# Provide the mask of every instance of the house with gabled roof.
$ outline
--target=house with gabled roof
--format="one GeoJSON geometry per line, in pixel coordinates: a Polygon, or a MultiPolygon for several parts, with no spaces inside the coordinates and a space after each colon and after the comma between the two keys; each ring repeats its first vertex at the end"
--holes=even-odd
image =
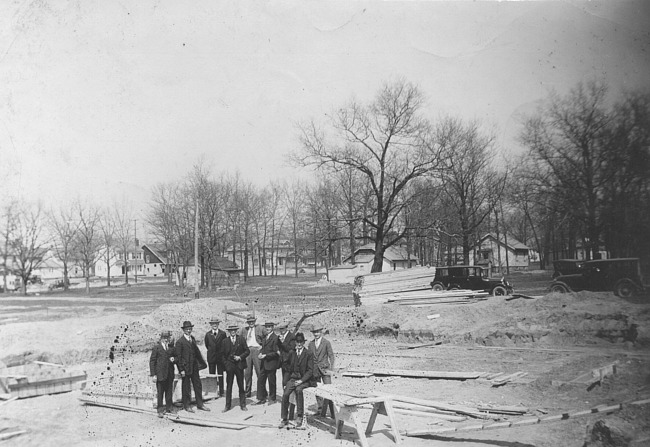
{"type": "MultiPolygon", "coordinates": [[[[418,265],[418,259],[416,255],[407,251],[406,247],[398,246],[392,246],[384,250],[382,271],[386,271],[399,269],[410,268],[414,267],[418,265]]],[[[358,275],[370,273],[374,261],[375,249],[374,243],[368,243],[356,249],[354,255],[354,263],[352,263],[352,256],[349,256],[343,260],[343,264],[352,264],[357,265],[358,275]]]]}
{"type": "Polygon", "coordinates": [[[474,264],[478,266],[489,268],[491,273],[504,270],[507,264],[510,269],[519,270],[525,270],[529,268],[530,262],[530,248],[510,235],[500,234],[498,241],[495,233],[488,233],[481,238],[474,247],[474,264]]]}

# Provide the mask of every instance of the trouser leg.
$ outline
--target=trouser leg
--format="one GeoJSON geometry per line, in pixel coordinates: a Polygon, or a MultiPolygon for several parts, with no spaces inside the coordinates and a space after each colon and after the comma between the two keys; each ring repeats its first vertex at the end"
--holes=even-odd
{"type": "Polygon", "coordinates": [[[219,396],[223,396],[224,394],[224,380],[225,366],[223,362],[218,361],[216,365],[218,377],[218,392],[219,396]]]}
{"type": "Polygon", "coordinates": [[[191,390],[191,378],[187,372],[183,378],[182,376],[182,402],[184,408],[189,408],[191,399],[190,400],[191,390]]]}
{"type": "Polygon", "coordinates": [[[157,411],[162,413],[163,409],[163,397],[165,393],[165,381],[161,381],[159,379],[156,383],[157,395],[157,411]]]}
{"type": "Polygon", "coordinates": [[[202,384],[199,373],[198,368],[196,368],[193,373],[191,378],[196,402],[198,407],[202,407],[203,405],[202,388],[202,384]]]}
{"type": "MultiPolygon", "coordinates": [[[[323,383],[324,384],[330,384],[332,383],[331,376],[329,375],[322,375],[318,380],[318,381],[323,383]]],[[[318,412],[319,411],[323,410],[322,409],[324,399],[321,397],[317,397],[318,412]]]]}
{"type": "Polygon", "coordinates": [[[236,373],[236,378],[238,386],[239,392],[240,407],[245,407],[246,405],[246,396],[244,376],[244,371],[240,369],[238,369],[236,373]]]}
{"type": "Polygon", "coordinates": [[[269,370],[271,371],[266,371],[266,376],[268,376],[269,389],[268,396],[269,399],[275,401],[277,398],[277,370],[269,370]]]}
{"type": "MultiPolygon", "coordinates": [[[[225,403],[226,408],[230,408],[231,407],[232,399],[233,383],[235,376],[235,372],[233,371],[227,371],[226,374],[226,405],[225,403]]],[[[239,386],[239,382],[238,380],[238,384],[239,386]]],[[[240,391],[241,393],[241,388],[240,391]]]]}

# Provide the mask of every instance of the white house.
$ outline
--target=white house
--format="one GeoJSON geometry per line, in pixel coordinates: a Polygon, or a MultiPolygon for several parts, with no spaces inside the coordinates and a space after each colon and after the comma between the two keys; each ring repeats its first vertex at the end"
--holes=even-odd
{"type": "MultiPolygon", "coordinates": [[[[385,249],[383,258],[382,271],[385,271],[415,267],[418,263],[418,259],[416,255],[408,253],[405,247],[395,246],[385,249]]],[[[358,268],[358,275],[370,273],[374,260],[375,248],[373,243],[369,243],[358,248],[355,252],[354,263],[358,268]]],[[[352,264],[352,255],[343,260],[343,264],[352,264]]]]}
{"type": "Polygon", "coordinates": [[[489,268],[491,273],[504,270],[507,264],[510,269],[519,270],[525,270],[529,268],[530,260],[529,253],[531,249],[513,237],[509,235],[500,234],[499,241],[494,233],[488,233],[480,239],[474,248],[475,254],[475,265],[481,266],[489,268]]]}

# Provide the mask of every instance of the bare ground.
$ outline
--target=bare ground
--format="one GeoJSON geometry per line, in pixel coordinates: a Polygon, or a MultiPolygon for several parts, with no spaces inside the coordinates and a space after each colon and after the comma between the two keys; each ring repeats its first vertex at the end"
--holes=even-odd
{"type": "MultiPolygon", "coordinates": [[[[350,287],[325,285],[310,277],[266,279],[256,277],[237,291],[217,291],[193,300],[164,282],[144,281],[130,287],[93,287],[90,298],[75,290],[20,297],[13,295],[0,298],[0,336],[4,343],[0,360],[8,364],[24,360],[40,360],[84,368],[89,374],[89,387],[102,387],[114,390],[148,390],[148,352],[159,330],[169,328],[178,336],[183,320],[193,321],[197,338],[201,339],[211,314],[223,315],[222,309],[245,308],[256,313],[259,320],[296,321],[305,310],[330,309],[305,323],[304,330],[315,324],[327,327],[341,368],[383,368],[448,371],[527,372],[528,383],[509,383],[497,388],[484,381],[427,380],[394,377],[334,378],[337,386],[356,393],[378,391],[466,405],[513,405],[529,407],[529,416],[542,416],[634,401],[650,396],[650,307],[645,300],[623,301],[610,294],[543,295],[547,278],[539,274],[512,278],[517,290],[540,298],[508,301],[502,297],[468,305],[446,304],[420,308],[392,305],[354,307],[350,287]],[[618,373],[589,390],[585,386],[562,384],[592,369],[618,360],[618,373]],[[406,350],[402,348],[434,341],[443,344],[406,350]],[[430,314],[439,314],[440,318],[428,319],[430,314]]],[[[235,445],[354,445],[355,440],[348,426],[343,440],[335,440],[324,419],[310,417],[307,431],[253,428],[237,431],[183,425],[141,414],[79,404],[80,391],[12,401],[0,407],[0,428],[21,428],[29,431],[6,442],[18,446],[69,445],[131,446],[194,445],[215,441],[235,445]]],[[[469,431],[446,436],[405,438],[405,445],[510,446],[583,446],[594,423],[600,420],[625,432],[629,445],[641,445],[650,435],[650,407],[646,406],[624,406],[622,411],[530,426],[487,431],[469,431]]],[[[249,407],[250,422],[278,423],[280,405],[249,407]]],[[[373,446],[394,445],[387,429],[387,419],[380,415],[370,442],[373,446]]],[[[222,415],[223,401],[209,400],[210,417],[243,420],[238,409],[222,415]]],[[[398,415],[400,429],[433,427],[426,418],[398,415]]]]}

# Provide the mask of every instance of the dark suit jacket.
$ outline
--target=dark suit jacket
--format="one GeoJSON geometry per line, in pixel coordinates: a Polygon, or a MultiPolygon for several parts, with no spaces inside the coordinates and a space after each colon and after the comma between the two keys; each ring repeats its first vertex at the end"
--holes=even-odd
{"type": "Polygon", "coordinates": [[[242,370],[246,370],[246,358],[250,355],[250,351],[244,338],[238,335],[236,338],[235,345],[233,345],[230,337],[226,336],[221,345],[225,363],[225,367],[227,371],[233,371],[236,367],[242,370]],[[242,358],[238,361],[234,361],[235,354],[242,358]]]}
{"type": "Polygon", "coordinates": [[[172,379],[174,376],[174,363],[170,361],[170,357],[174,357],[174,347],[171,343],[166,350],[164,349],[161,342],[157,342],[153,347],[150,358],[150,376],[156,376],[158,381],[164,381],[171,377],[172,379]]]}
{"type": "Polygon", "coordinates": [[[295,338],[294,334],[290,330],[286,334],[284,342],[280,341],[280,337],[278,335],[278,340],[279,346],[281,353],[281,357],[282,365],[283,369],[288,369],[290,365],[289,362],[290,353],[295,350],[295,342],[294,338],[295,338]]]}
{"type": "Polygon", "coordinates": [[[315,385],[315,367],[314,358],[312,354],[308,349],[304,348],[300,356],[298,356],[295,350],[291,352],[289,358],[290,366],[289,370],[291,379],[296,380],[300,379],[303,382],[311,385],[315,385]]]}
{"type": "Polygon", "coordinates": [[[196,371],[206,368],[207,365],[196,343],[195,337],[191,336],[191,342],[187,341],[184,335],[177,340],[175,348],[179,373],[184,371],[188,375],[192,375],[196,369],[196,371]]]}
{"type": "Polygon", "coordinates": [[[313,355],[315,364],[316,364],[318,376],[330,374],[326,371],[333,369],[335,359],[331,343],[322,336],[319,348],[317,350],[314,340],[310,341],[308,348],[313,355]]]}
{"type": "Polygon", "coordinates": [[[206,333],[204,341],[207,352],[206,358],[208,363],[212,364],[223,361],[223,355],[221,351],[221,343],[226,336],[227,336],[224,330],[218,329],[216,337],[211,330],[206,333]]]}
{"type": "Polygon", "coordinates": [[[279,345],[279,341],[278,337],[275,333],[271,333],[269,337],[265,337],[262,343],[262,347],[260,351],[261,354],[266,354],[266,356],[261,362],[261,367],[265,370],[269,371],[276,370],[281,366],[281,359],[279,353],[280,350],[279,345]]]}

